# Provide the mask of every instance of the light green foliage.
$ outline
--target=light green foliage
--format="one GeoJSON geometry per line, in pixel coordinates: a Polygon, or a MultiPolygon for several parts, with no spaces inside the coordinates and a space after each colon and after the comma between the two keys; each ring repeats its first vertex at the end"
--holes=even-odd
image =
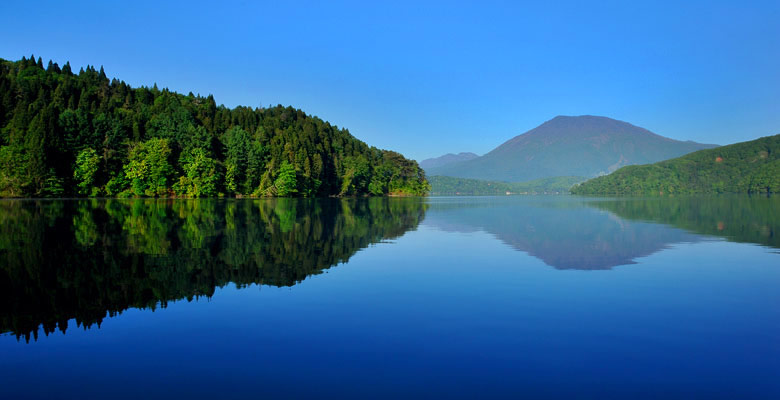
{"type": "Polygon", "coordinates": [[[92,188],[99,165],[100,160],[95,150],[91,148],[86,148],[80,152],[76,158],[76,165],[73,176],[77,184],[79,194],[84,195],[92,194],[92,188]]]}
{"type": "Polygon", "coordinates": [[[151,197],[167,195],[169,190],[168,183],[168,179],[172,172],[172,168],[168,160],[171,152],[167,139],[160,139],[154,138],[136,145],[129,151],[128,162],[125,166],[125,176],[130,180],[132,193],[138,196],[146,195],[151,197]]]}
{"type": "Polygon", "coordinates": [[[180,158],[179,162],[185,175],[179,178],[179,182],[174,187],[174,191],[179,195],[190,197],[211,197],[216,196],[218,192],[217,187],[220,178],[218,174],[216,161],[208,156],[205,150],[200,148],[196,148],[184,154],[180,158]]]}
{"type": "Polygon", "coordinates": [[[297,192],[297,183],[296,172],[293,166],[288,161],[283,161],[280,168],[278,176],[274,183],[277,195],[283,197],[289,196],[297,192]]]}

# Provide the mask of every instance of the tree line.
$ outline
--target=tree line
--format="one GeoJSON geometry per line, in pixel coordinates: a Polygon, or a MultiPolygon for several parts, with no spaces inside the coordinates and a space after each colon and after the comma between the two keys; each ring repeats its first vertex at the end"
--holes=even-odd
{"type": "Polygon", "coordinates": [[[122,81],[108,78],[103,70],[88,66],[75,74],[67,62],[62,67],[51,61],[45,67],[42,59],[33,56],[14,62],[0,59],[0,197],[38,197],[89,196],[132,197],[297,196],[426,195],[429,186],[424,174],[415,161],[407,159],[398,153],[369,146],[351,135],[349,131],[293,108],[280,106],[259,108],[239,106],[231,109],[217,104],[212,96],[184,95],[154,86],[133,88],[122,81]]]}

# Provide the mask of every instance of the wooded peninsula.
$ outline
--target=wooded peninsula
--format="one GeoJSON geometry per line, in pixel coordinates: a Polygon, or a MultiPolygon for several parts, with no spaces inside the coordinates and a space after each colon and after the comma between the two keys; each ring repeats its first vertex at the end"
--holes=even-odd
{"type": "Polygon", "coordinates": [[[41,58],[31,57],[14,62],[0,59],[0,197],[48,197],[81,196],[137,197],[298,196],[304,197],[337,196],[425,195],[430,189],[424,173],[415,162],[398,153],[372,147],[352,136],[349,131],[293,108],[280,106],[259,108],[239,106],[231,109],[216,103],[213,96],[183,95],[157,86],[133,88],[123,81],[108,78],[102,67],[98,70],[90,66],[74,74],[68,62],[61,66],[50,61],[45,68],[41,58]]]}

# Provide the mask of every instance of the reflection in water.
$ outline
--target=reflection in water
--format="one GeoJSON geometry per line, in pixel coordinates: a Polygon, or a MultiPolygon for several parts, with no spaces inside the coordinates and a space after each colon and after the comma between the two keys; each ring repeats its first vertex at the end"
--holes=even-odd
{"type": "Polygon", "coordinates": [[[666,224],[700,234],[721,237],[734,242],[758,244],[778,249],[780,244],[780,198],[761,196],[710,196],[704,197],[684,196],[680,197],[625,199],[614,199],[592,202],[588,205],[608,211],[625,219],[656,222],[666,224]]]}
{"type": "Polygon", "coordinates": [[[359,250],[379,241],[398,237],[417,226],[424,216],[426,206],[421,199],[355,199],[178,200],[0,201],[0,333],[10,332],[29,341],[31,335],[37,338],[39,325],[47,335],[58,328],[64,332],[73,317],[80,326],[99,325],[107,312],[111,317],[130,307],[146,308],[165,307],[168,301],[213,295],[215,288],[233,282],[240,286],[254,283],[278,286],[289,286],[334,265],[345,262],[359,250]]]}
{"type": "Polygon", "coordinates": [[[739,197],[698,197],[631,199],[592,199],[564,196],[560,197],[505,197],[405,199],[372,198],[366,199],[167,200],[0,201],[0,333],[10,332],[21,338],[37,337],[39,325],[46,334],[60,328],[64,333],[71,318],[84,327],[99,325],[107,313],[112,316],[132,307],[141,308],[165,307],[168,301],[213,295],[215,289],[229,283],[289,286],[334,265],[347,261],[357,251],[381,240],[399,237],[419,224],[425,217],[425,224],[446,231],[486,231],[516,249],[521,250],[558,269],[600,270],[636,263],[635,259],[655,253],[676,243],[701,241],[704,235],[780,248],[780,203],[779,199],[739,197]]]}
{"type": "Polygon", "coordinates": [[[594,200],[577,197],[550,197],[433,198],[424,223],[446,231],[470,232],[480,230],[486,231],[516,249],[527,253],[558,269],[598,270],[636,263],[635,259],[649,255],[676,243],[701,241],[701,234],[713,235],[734,241],[755,243],[780,248],[780,240],[775,234],[780,226],[780,200],[765,198],[751,198],[744,196],[693,198],[609,199],[594,200]]]}

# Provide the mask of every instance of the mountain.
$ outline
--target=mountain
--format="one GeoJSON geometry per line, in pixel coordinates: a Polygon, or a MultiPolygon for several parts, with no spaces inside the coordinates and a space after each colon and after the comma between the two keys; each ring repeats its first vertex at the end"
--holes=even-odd
{"type": "Polygon", "coordinates": [[[39,57],[12,62],[0,59],[0,197],[116,196],[125,197],[303,196],[424,195],[429,188],[423,172],[415,162],[397,153],[372,147],[352,136],[349,131],[293,108],[280,106],[264,108],[218,106],[213,96],[183,95],[155,86],[134,88],[117,79],[109,79],[101,66],[99,71],[90,66],[74,75],[68,62],[62,68],[50,61],[46,68],[39,57]]]}
{"type": "Polygon", "coordinates": [[[716,147],[715,145],[679,141],[664,137],[628,123],[604,117],[594,116],[558,116],[527,132],[511,139],[481,157],[440,167],[426,168],[426,174],[500,181],[519,182],[558,176],[573,176],[594,177],[612,172],[625,165],[651,163],[683,155],[697,150],[716,147]]]}
{"type": "Polygon", "coordinates": [[[571,192],[575,194],[596,195],[692,194],[699,193],[780,193],[780,135],[776,135],[697,152],[677,158],[649,165],[633,166],[624,167],[609,175],[593,179],[574,187],[571,192]]]}
{"type": "Polygon", "coordinates": [[[457,154],[449,153],[439,157],[426,159],[420,162],[419,166],[424,169],[443,167],[444,166],[459,162],[466,161],[479,157],[477,154],[469,152],[462,152],[457,154]]]}
{"type": "Polygon", "coordinates": [[[544,178],[532,181],[524,182],[510,182],[490,181],[434,175],[427,178],[431,186],[431,195],[494,195],[517,194],[567,194],[573,185],[584,181],[586,178],[578,177],[560,177],[544,178]]]}

